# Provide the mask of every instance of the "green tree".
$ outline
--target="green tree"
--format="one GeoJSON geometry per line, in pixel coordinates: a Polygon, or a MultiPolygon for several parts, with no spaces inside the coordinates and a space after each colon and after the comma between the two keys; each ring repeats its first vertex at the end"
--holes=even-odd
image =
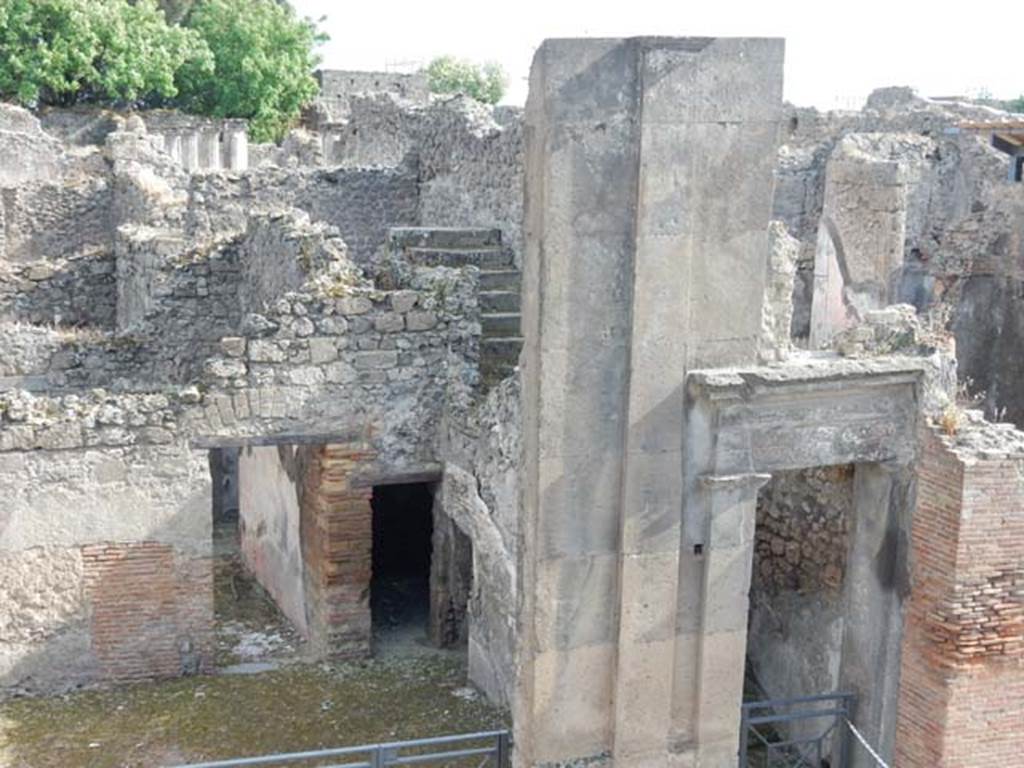
{"type": "Polygon", "coordinates": [[[180,104],[187,110],[212,116],[247,118],[251,136],[257,141],[277,140],[298,120],[302,107],[315,97],[319,88],[311,73],[318,61],[313,48],[326,38],[311,20],[298,18],[289,4],[268,0],[196,0],[182,23],[199,34],[212,52],[214,64],[211,69],[198,62],[185,62],[177,79],[181,94],[180,104]]]}
{"type": "Polygon", "coordinates": [[[484,103],[497,104],[505,93],[507,79],[504,71],[498,63],[490,62],[479,65],[449,56],[441,56],[432,60],[425,69],[429,86],[431,92],[441,94],[464,94],[484,103]]]}
{"type": "Polygon", "coordinates": [[[175,74],[187,61],[192,72],[212,70],[211,54],[196,33],[168,23],[154,0],[46,0],[0,0],[0,98],[13,99],[31,107],[41,104],[68,105],[82,101],[132,105],[160,102],[177,96],[175,74]]]}
{"type": "Polygon", "coordinates": [[[1024,94],[1015,99],[1005,102],[1004,103],[1004,109],[1011,112],[1018,113],[1024,113],[1024,94]]]}

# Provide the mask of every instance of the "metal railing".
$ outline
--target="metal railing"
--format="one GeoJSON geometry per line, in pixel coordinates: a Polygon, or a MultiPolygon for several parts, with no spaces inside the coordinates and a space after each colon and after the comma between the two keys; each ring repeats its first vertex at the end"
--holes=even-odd
{"type": "Polygon", "coordinates": [[[797,698],[747,702],[742,705],[740,756],[739,765],[743,768],[819,768],[824,764],[833,768],[846,768],[849,764],[849,734],[846,724],[852,713],[855,697],[848,693],[835,693],[797,698]]]}
{"type": "Polygon", "coordinates": [[[467,768],[507,768],[510,761],[510,739],[508,730],[501,730],[405,741],[238,758],[180,765],[172,768],[237,768],[247,766],[291,766],[300,764],[305,768],[387,768],[391,766],[426,765],[437,766],[463,766],[467,768]]]}

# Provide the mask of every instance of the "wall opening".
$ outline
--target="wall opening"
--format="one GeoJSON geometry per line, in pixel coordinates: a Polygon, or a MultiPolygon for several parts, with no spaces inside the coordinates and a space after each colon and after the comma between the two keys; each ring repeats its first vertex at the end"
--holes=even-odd
{"type": "MultiPolygon", "coordinates": [[[[844,634],[844,584],[854,503],[854,465],[836,465],[776,473],[758,493],[748,624],[746,697],[750,700],[782,699],[837,692],[839,686],[844,634]]],[[[788,726],[787,738],[812,738],[830,725],[830,721],[814,719],[788,726]]]]}
{"type": "Polygon", "coordinates": [[[209,453],[212,493],[214,572],[214,617],[215,643],[213,663],[216,668],[250,669],[255,672],[284,659],[299,656],[309,635],[304,588],[303,560],[299,530],[300,520],[302,449],[292,445],[277,446],[214,448],[209,453]]]}
{"type": "Polygon", "coordinates": [[[384,653],[427,644],[429,618],[433,524],[434,486],[430,482],[374,486],[372,498],[372,574],[370,604],[375,649],[384,653]]]}

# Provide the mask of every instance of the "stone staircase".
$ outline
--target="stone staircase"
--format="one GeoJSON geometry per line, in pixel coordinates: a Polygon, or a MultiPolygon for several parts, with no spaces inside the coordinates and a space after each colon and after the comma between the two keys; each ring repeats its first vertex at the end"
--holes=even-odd
{"type": "Polygon", "coordinates": [[[392,253],[400,254],[411,263],[427,266],[442,266],[457,267],[473,265],[480,269],[481,347],[481,374],[484,384],[489,387],[512,373],[517,365],[522,343],[520,324],[520,295],[521,273],[515,265],[513,253],[501,244],[501,230],[494,228],[448,228],[403,227],[389,229],[389,247],[392,253]]]}

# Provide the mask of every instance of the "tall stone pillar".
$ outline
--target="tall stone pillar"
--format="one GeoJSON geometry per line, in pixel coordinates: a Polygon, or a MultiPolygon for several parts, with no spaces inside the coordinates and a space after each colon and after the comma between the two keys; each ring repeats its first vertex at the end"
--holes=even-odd
{"type": "Polygon", "coordinates": [[[169,133],[164,135],[164,142],[165,150],[176,162],[181,163],[183,155],[182,152],[182,138],[180,134],[176,133],[169,133]]]}
{"type": "Polygon", "coordinates": [[[699,708],[698,641],[680,653],[680,611],[685,604],[684,625],[701,626],[701,571],[713,558],[693,558],[694,544],[706,545],[709,506],[701,501],[686,510],[684,388],[687,370],[755,361],[767,260],[774,159],[781,102],[782,42],[778,40],[638,38],[634,39],[546,41],[534,57],[526,119],[527,147],[523,321],[523,403],[524,417],[519,637],[520,674],[515,716],[518,759],[528,765],[585,758],[612,758],[619,765],[692,760],[701,732],[680,741],[676,715],[682,689],[691,708],[699,708]]]}
{"type": "Polygon", "coordinates": [[[222,166],[220,129],[207,127],[201,130],[199,137],[199,148],[198,159],[199,167],[205,170],[219,170],[222,166]]]}
{"type": "Polygon", "coordinates": [[[248,169],[248,141],[246,124],[242,121],[226,121],[224,125],[224,143],[227,155],[225,167],[233,171],[242,171],[248,169]]]}
{"type": "Polygon", "coordinates": [[[181,136],[182,156],[182,163],[186,170],[193,171],[198,170],[199,166],[199,135],[197,130],[189,130],[181,136]]]}

